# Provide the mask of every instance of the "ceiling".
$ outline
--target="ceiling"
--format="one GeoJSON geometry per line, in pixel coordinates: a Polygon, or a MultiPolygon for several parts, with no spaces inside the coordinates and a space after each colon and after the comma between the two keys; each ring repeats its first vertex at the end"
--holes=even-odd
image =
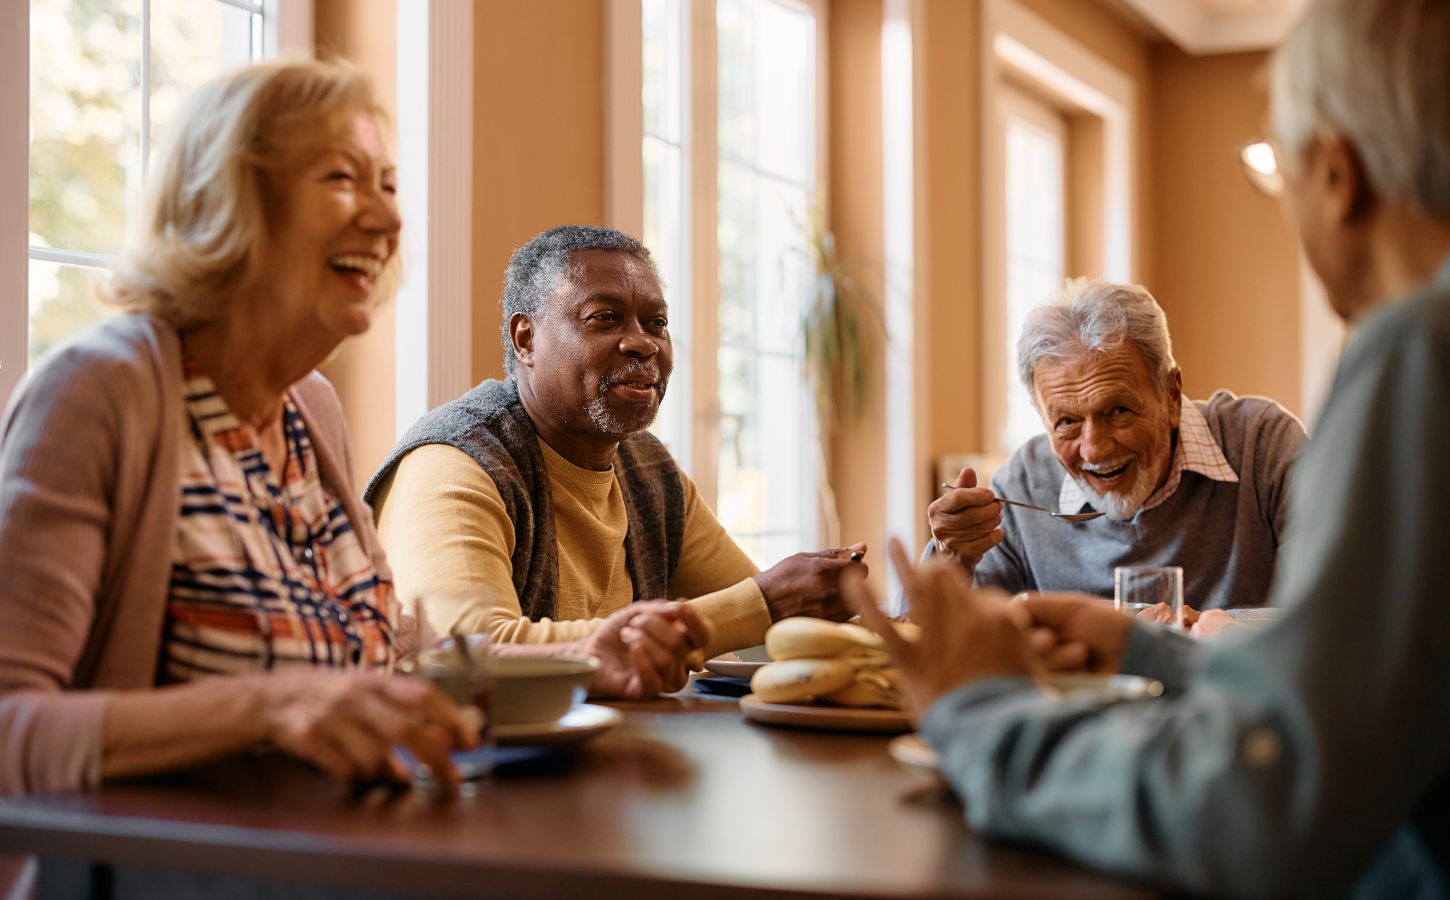
{"type": "Polygon", "coordinates": [[[1278,45],[1309,0],[1118,0],[1119,4],[1127,7],[1161,35],[1189,53],[1206,54],[1266,49],[1278,45]]]}

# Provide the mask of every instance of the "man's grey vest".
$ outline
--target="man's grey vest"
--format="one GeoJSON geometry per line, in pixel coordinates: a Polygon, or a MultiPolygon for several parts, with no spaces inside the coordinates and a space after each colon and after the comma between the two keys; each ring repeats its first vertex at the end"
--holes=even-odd
{"type": "MultiPolygon", "coordinates": [[[[515,381],[485,381],[456,400],[432,410],[411,427],[367,485],[363,499],[374,506],[380,487],[388,481],[404,455],[423,444],[448,444],[472,458],[495,482],[516,532],[511,562],[513,582],[523,613],[533,620],[556,616],[559,571],[550,482],[535,429],[520,400],[515,381]]],[[[626,563],[633,585],[633,599],[667,599],[683,540],[685,509],[683,481],[673,459],[657,437],[642,431],[620,442],[614,464],[627,514],[626,563]]]]}

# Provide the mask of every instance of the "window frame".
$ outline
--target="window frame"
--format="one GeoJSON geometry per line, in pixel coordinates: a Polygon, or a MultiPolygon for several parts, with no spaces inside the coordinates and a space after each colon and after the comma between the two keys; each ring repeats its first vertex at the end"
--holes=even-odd
{"type": "MultiPolygon", "coordinates": [[[[677,356],[675,384],[683,382],[690,395],[685,418],[689,422],[684,457],[676,460],[712,508],[718,506],[718,464],[721,412],[719,397],[719,327],[718,174],[719,165],[717,83],[718,62],[715,5],[712,1],[685,3],[686,60],[686,183],[684,220],[687,224],[689,303],[684,374],[677,356]]],[[[643,224],[643,199],[642,4],[639,0],[606,0],[605,47],[605,212],[607,224],[631,234],[641,234],[643,224]]],[[[829,0],[770,0],[812,16],[816,32],[816,98],[814,196],[824,221],[830,222],[829,111],[829,0]]],[[[827,533],[817,491],[813,530],[818,536],[827,533]]],[[[809,436],[818,441],[814,423],[809,436]]]]}
{"type": "Polygon", "coordinates": [[[1135,282],[1138,265],[1136,250],[1137,221],[1136,146],[1139,114],[1137,90],[1130,79],[1071,38],[1013,0],[984,0],[980,50],[983,128],[981,133],[982,211],[982,330],[979,346],[982,406],[981,421],[982,449],[1007,454],[1016,448],[1001,446],[1007,418],[1006,350],[1007,338],[1006,296],[1004,118],[1000,111],[1007,80],[1016,80],[1062,102],[1064,108],[1078,109],[1102,119],[1104,142],[1103,164],[1102,255],[1098,270],[1108,281],[1135,282]]]}
{"type": "MultiPolygon", "coordinates": [[[[113,257],[90,252],[30,246],[29,239],[29,160],[28,131],[30,100],[30,11],[27,3],[18,27],[6,29],[0,39],[0,121],[27,124],[0,129],[0,299],[0,366],[0,403],[7,404],[29,365],[29,265],[34,260],[106,270],[113,257]]],[[[281,53],[311,56],[313,48],[313,8],[308,0],[211,0],[263,17],[261,59],[281,53]]],[[[141,60],[141,137],[143,148],[149,143],[150,18],[151,0],[141,0],[142,55],[141,60]]],[[[142,156],[144,182],[146,154],[142,156]]]]}
{"type": "MultiPolygon", "coordinates": [[[[1059,253],[1060,281],[1069,271],[1069,248],[1070,148],[1066,115],[1038,93],[1010,84],[1003,84],[999,97],[997,129],[1004,143],[1004,193],[1011,178],[1011,162],[1005,152],[1014,122],[1019,122],[1049,138],[1055,145],[1058,156],[1057,171],[1059,227],[1056,237],[1059,253]]],[[[1002,452],[1009,452],[1032,435],[1017,435],[1008,430],[1012,420],[1012,397],[1017,387],[1016,366],[1016,344],[1013,332],[1018,324],[1011,319],[1011,278],[1013,266],[1011,232],[1012,210],[1004,204],[1003,253],[1003,371],[1007,393],[1004,402],[1000,434],[987,436],[1002,452]]],[[[1049,295],[1040,298],[1040,303],[1051,299],[1049,295]]]]}

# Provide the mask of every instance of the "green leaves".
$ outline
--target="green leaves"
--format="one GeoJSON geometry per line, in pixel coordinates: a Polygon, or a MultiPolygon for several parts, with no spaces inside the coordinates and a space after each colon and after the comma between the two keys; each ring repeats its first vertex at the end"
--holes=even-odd
{"type": "Polygon", "coordinates": [[[806,222],[802,224],[807,248],[815,270],[802,324],[805,374],[813,387],[821,424],[834,430],[845,422],[859,418],[864,408],[869,361],[863,345],[864,328],[884,333],[884,320],[875,299],[849,274],[848,266],[838,258],[835,236],[825,228],[818,208],[813,207],[806,222]]]}

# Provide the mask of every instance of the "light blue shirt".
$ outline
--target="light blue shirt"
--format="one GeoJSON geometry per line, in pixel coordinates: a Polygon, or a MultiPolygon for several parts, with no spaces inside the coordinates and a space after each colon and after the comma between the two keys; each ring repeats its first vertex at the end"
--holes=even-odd
{"type": "Polygon", "coordinates": [[[1182,688],[1172,699],[1106,706],[1049,700],[1020,679],[998,679],[970,684],[941,699],[927,713],[922,726],[976,828],[990,834],[1035,842],[1104,869],[1209,893],[1248,896],[1450,897],[1450,264],[1448,260],[1432,290],[1368,316],[1348,346],[1319,427],[1293,478],[1289,533],[1270,598],[1279,613],[1268,626],[1227,635],[1201,647],[1136,624],[1123,667],[1182,688]]]}

